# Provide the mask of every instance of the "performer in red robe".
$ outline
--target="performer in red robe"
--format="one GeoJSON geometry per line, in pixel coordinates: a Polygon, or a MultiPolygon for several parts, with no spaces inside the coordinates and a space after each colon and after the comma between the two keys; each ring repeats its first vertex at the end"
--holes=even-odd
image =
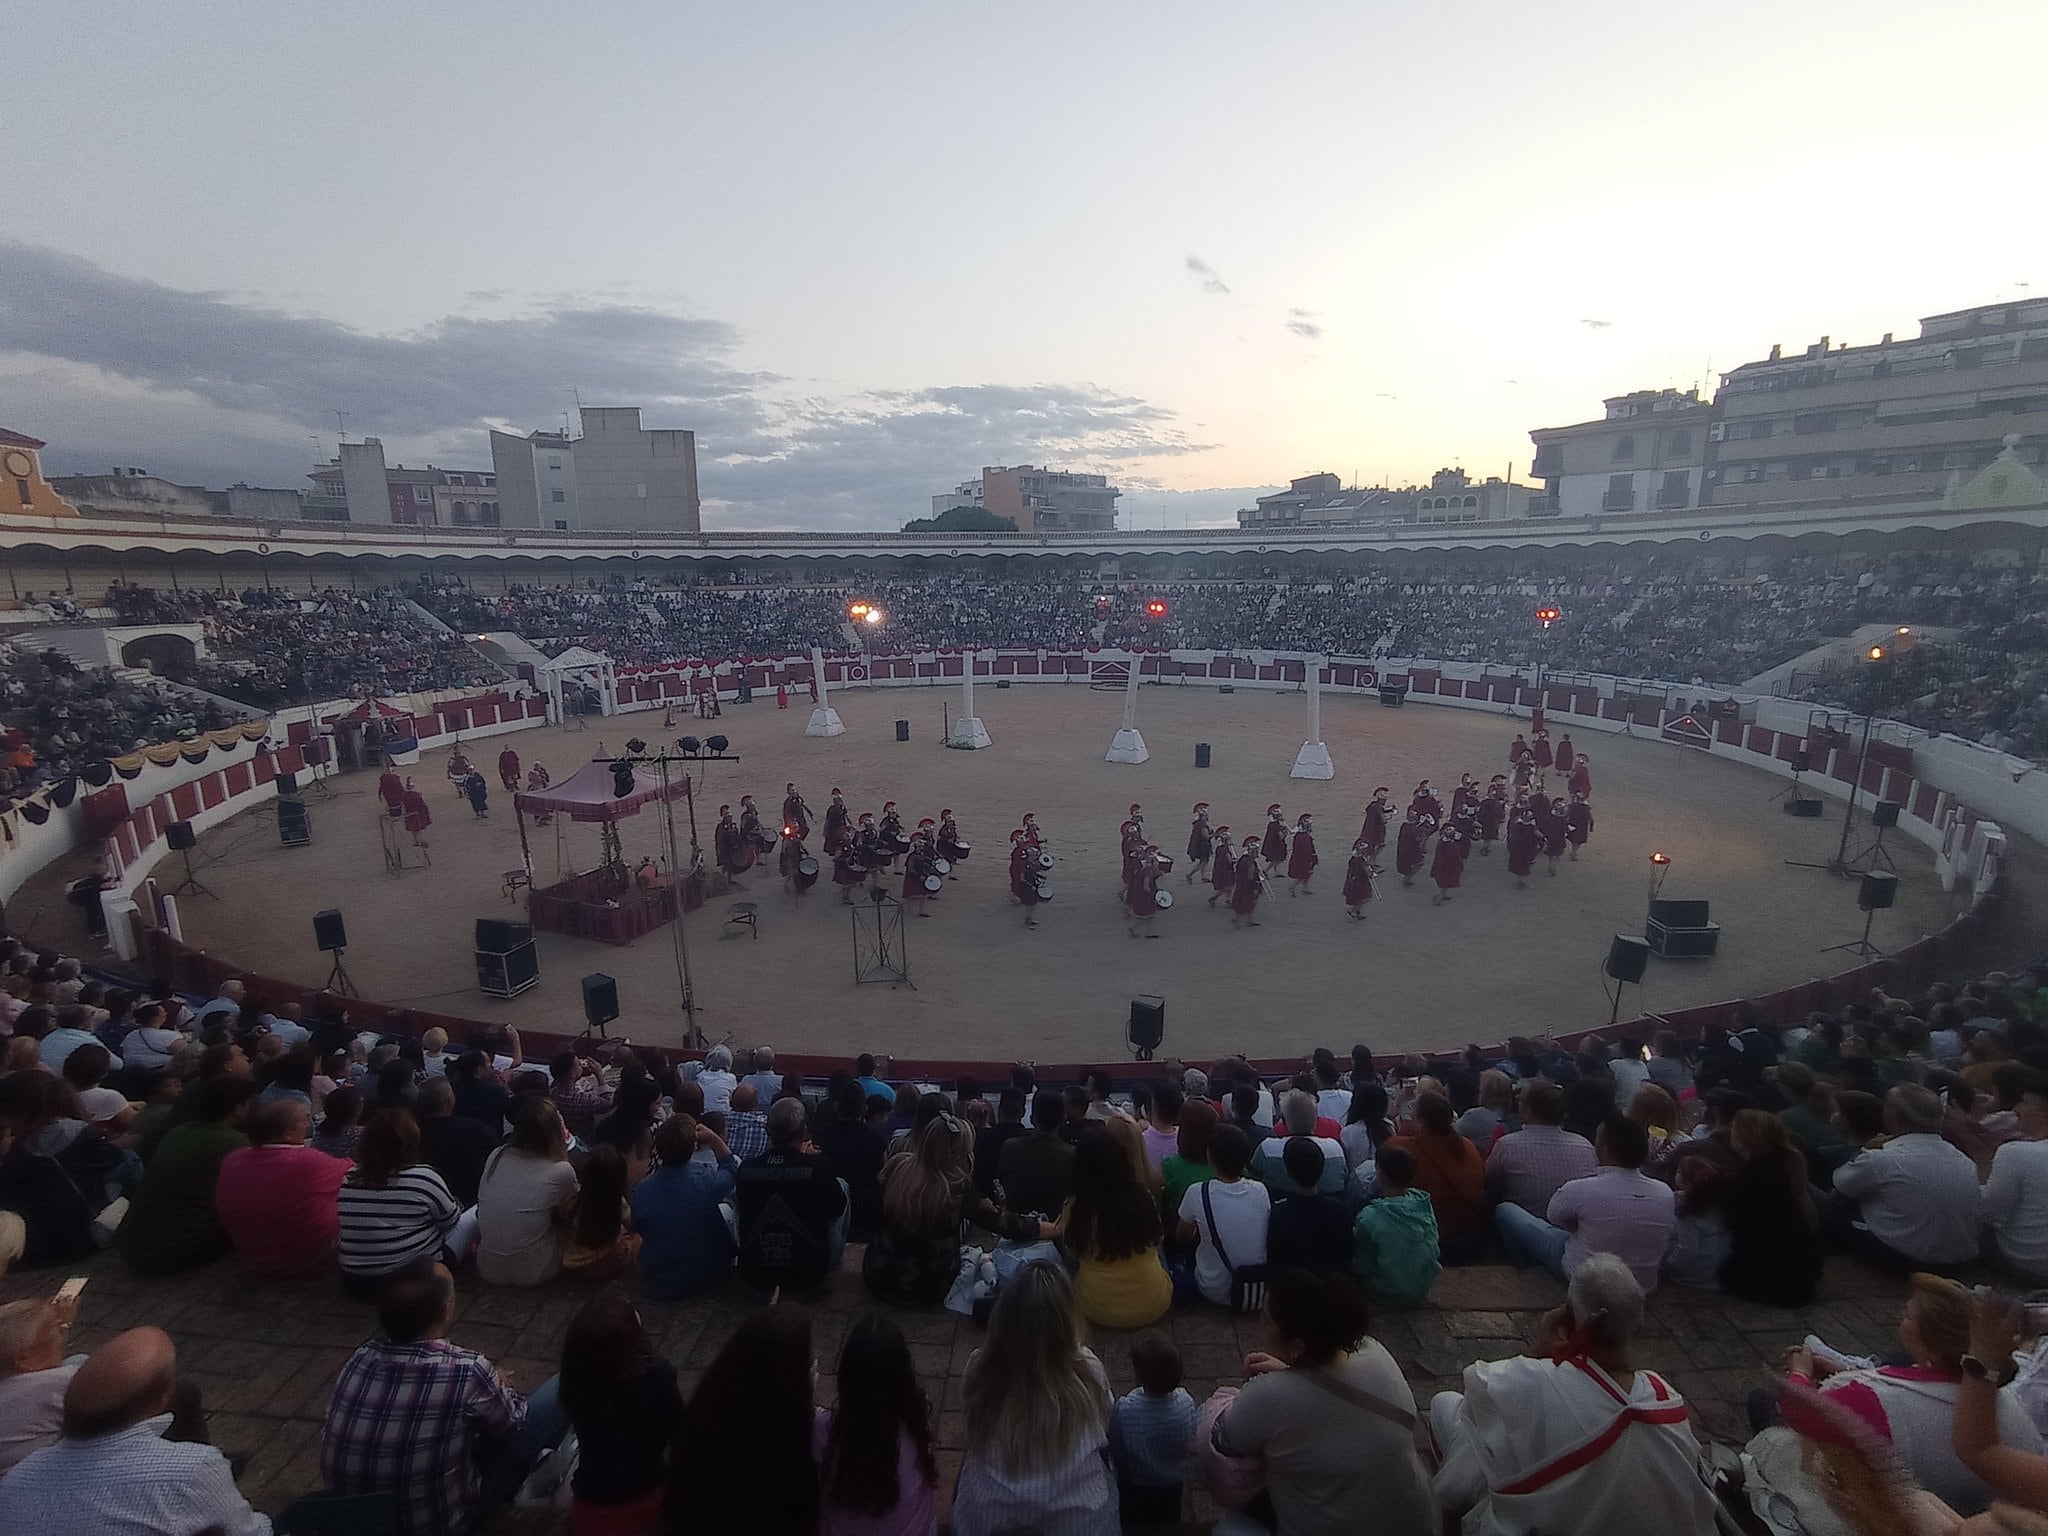
{"type": "Polygon", "coordinates": [[[1150,925],[1155,921],[1159,909],[1157,889],[1161,863],[1156,845],[1146,845],[1129,867],[1124,885],[1124,903],[1127,913],[1127,928],[1131,937],[1158,937],[1150,925]]]}
{"type": "Polygon", "coordinates": [[[1507,808],[1505,775],[1495,775],[1475,810],[1475,822],[1482,855],[1490,856],[1493,843],[1498,839],[1506,818],[1507,808]]]}
{"type": "Polygon", "coordinates": [[[1475,807],[1480,795],[1476,781],[1470,773],[1461,774],[1460,781],[1453,793],[1451,805],[1451,815],[1454,820],[1475,807]]]}
{"type": "Polygon", "coordinates": [[[1362,921],[1365,916],[1363,906],[1374,898],[1373,867],[1373,851],[1362,836],[1355,844],[1348,861],[1342,895],[1348,916],[1362,921]]]}
{"type": "Polygon", "coordinates": [[[1548,739],[1547,734],[1539,730],[1532,745],[1532,753],[1538,772],[1548,771],[1552,765],[1553,758],[1551,744],[1548,739]]]}
{"type": "Polygon", "coordinates": [[[1593,816],[1588,802],[1582,797],[1575,795],[1565,813],[1566,835],[1570,848],[1569,857],[1573,862],[1578,860],[1580,848],[1588,841],[1593,828],[1593,816]]]}
{"type": "Polygon", "coordinates": [[[1037,927],[1034,909],[1044,899],[1039,893],[1036,882],[1040,873],[1035,862],[1037,844],[1031,839],[1026,829],[1018,828],[1010,834],[1011,847],[1010,876],[1013,895],[1025,910],[1025,927],[1037,927]]]}
{"type": "MultiPolygon", "coordinates": [[[[941,811],[936,839],[937,852],[956,868],[970,856],[971,848],[961,835],[953,812],[949,807],[941,811]]],[[[952,873],[947,878],[957,880],[957,873],[952,873]]]]}
{"type": "Polygon", "coordinates": [[[1567,847],[1568,833],[1564,800],[1559,798],[1550,802],[1550,815],[1542,824],[1544,840],[1544,849],[1549,875],[1555,877],[1557,859],[1563,855],[1567,847]]]}
{"type": "Polygon", "coordinates": [[[417,843],[420,834],[431,825],[431,815],[425,799],[415,786],[411,778],[406,778],[401,799],[405,827],[417,843]]]}
{"type": "Polygon", "coordinates": [[[1412,885],[1414,876],[1423,866],[1431,827],[1421,812],[1411,807],[1399,829],[1396,841],[1396,867],[1404,885],[1412,885]]]}
{"type": "Polygon", "coordinates": [[[1385,785],[1374,790],[1374,797],[1367,807],[1358,841],[1366,846],[1369,858],[1376,864],[1388,840],[1388,829],[1395,809],[1390,799],[1390,789],[1385,785]]]}
{"type": "Polygon", "coordinates": [[[1581,753],[1576,757],[1574,767],[1569,778],[1569,789],[1572,794],[1590,800],[1592,785],[1590,770],[1590,754],[1581,753]]]}
{"type": "Polygon", "coordinates": [[[1518,793],[1529,789],[1533,776],[1533,757],[1526,755],[1513,765],[1513,787],[1518,793]]]}
{"type": "Polygon", "coordinates": [[[1235,864],[1231,894],[1232,927],[1258,924],[1254,914],[1263,890],[1265,877],[1261,867],[1261,839],[1247,836],[1243,842],[1241,853],[1235,864]]]}
{"type": "Polygon", "coordinates": [[[1526,887],[1526,878],[1533,868],[1534,861],[1543,841],[1532,810],[1527,805],[1520,805],[1515,810],[1508,824],[1506,835],[1507,864],[1519,887],[1526,887]]]}
{"type": "Polygon", "coordinates": [[[1557,771],[1568,776],[1572,771],[1575,759],[1574,749],[1569,733],[1560,736],[1555,750],[1554,765],[1557,771]]]}
{"type": "Polygon", "coordinates": [[[754,848],[742,837],[730,804],[719,806],[720,818],[714,833],[715,862],[719,869],[735,880],[754,864],[754,848]]]}
{"type": "Polygon", "coordinates": [[[786,685],[778,685],[776,692],[777,706],[779,710],[786,710],[789,705],[789,692],[786,685]]]}
{"type": "Polygon", "coordinates": [[[1220,824],[1214,830],[1213,854],[1209,876],[1212,892],[1208,905],[1214,907],[1217,901],[1228,897],[1235,882],[1235,857],[1229,826],[1220,824]]]}
{"type": "Polygon", "coordinates": [[[807,855],[807,850],[800,839],[787,837],[781,841],[777,857],[778,870],[794,898],[801,899],[807,888],[800,877],[800,864],[807,855]]]}
{"type": "Polygon", "coordinates": [[[1458,887],[1461,881],[1464,861],[1461,849],[1466,840],[1455,822],[1444,828],[1438,838],[1431,866],[1431,878],[1438,888],[1432,899],[1432,904],[1441,904],[1449,899],[1449,893],[1458,887]]]}
{"type": "MultiPolygon", "coordinates": [[[[530,766],[527,778],[527,791],[535,794],[550,787],[551,777],[543,765],[537,762],[530,766]]],[[[537,826],[551,825],[553,812],[544,810],[534,812],[534,821],[537,826]]]]}
{"type": "Polygon", "coordinates": [[[388,767],[379,775],[377,793],[389,816],[396,818],[403,814],[404,782],[394,769],[388,767]]]}
{"type": "Polygon", "coordinates": [[[1411,798],[1410,809],[1435,824],[1442,821],[1444,812],[1442,802],[1429,781],[1425,779],[1419,782],[1411,798]]]}
{"type": "Polygon", "coordinates": [[[1208,802],[1198,802],[1193,808],[1192,821],[1187,850],[1189,863],[1185,882],[1191,885],[1206,873],[1215,842],[1215,836],[1210,824],[1208,802]]]}
{"type": "MultiPolygon", "coordinates": [[[[782,821],[785,829],[793,829],[793,835],[799,841],[807,839],[810,834],[810,817],[808,807],[793,783],[787,783],[785,796],[782,806],[782,821]]],[[[791,835],[787,830],[785,836],[791,835]]]]}
{"type": "Polygon", "coordinates": [[[1518,766],[1531,756],[1532,750],[1524,735],[1518,733],[1508,751],[1508,757],[1511,767],[1518,766]]]}
{"type": "Polygon", "coordinates": [[[1303,813],[1299,818],[1293,835],[1287,869],[1290,897],[1299,894],[1313,894],[1309,884],[1319,860],[1316,852],[1309,813],[1303,813]]]}
{"type": "Polygon", "coordinates": [[[1261,846],[1261,856],[1266,866],[1265,873],[1268,878],[1277,877],[1287,860],[1289,849],[1289,835],[1280,804],[1269,805],[1267,813],[1268,819],[1261,846]]]}
{"type": "Polygon", "coordinates": [[[833,856],[833,880],[842,890],[842,905],[852,905],[855,889],[866,883],[868,874],[867,866],[857,847],[849,840],[844,840],[833,856]]]}
{"type": "Polygon", "coordinates": [[[931,847],[928,830],[935,824],[928,820],[922,822],[911,838],[905,860],[899,898],[907,905],[913,906],[921,917],[929,915],[928,904],[932,895],[925,883],[926,877],[934,872],[931,868],[931,847]]]}
{"type": "Polygon", "coordinates": [[[846,806],[840,788],[834,787],[831,792],[831,801],[823,821],[823,847],[828,856],[834,856],[849,843],[850,812],[846,806]]]}
{"type": "Polygon", "coordinates": [[[506,747],[499,755],[497,765],[502,787],[507,793],[517,792],[521,786],[521,763],[518,753],[512,747],[506,747]]]}

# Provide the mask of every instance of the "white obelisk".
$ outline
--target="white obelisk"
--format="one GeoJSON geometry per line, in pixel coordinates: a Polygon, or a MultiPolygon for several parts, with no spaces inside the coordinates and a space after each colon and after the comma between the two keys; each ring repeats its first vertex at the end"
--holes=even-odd
{"type": "Polygon", "coordinates": [[[990,747],[993,743],[984,724],[976,714],[974,696],[975,677],[974,672],[975,654],[971,650],[964,656],[962,714],[953,721],[946,742],[947,747],[970,750],[990,747]]]}
{"type": "Polygon", "coordinates": [[[1136,706],[1140,676],[1139,657],[1132,655],[1129,666],[1122,724],[1113,739],[1105,760],[1112,763],[1141,764],[1148,760],[1149,752],[1136,724],[1136,706]]]}
{"type": "Polygon", "coordinates": [[[1291,770],[1290,777],[1298,779],[1330,780],[1334,778],[1334,766],[1329,752],[1322,738],[1320,715],[1320,672],[1324,662],[1321,657],[1311,657],[1307,664],[1307,729],[1306,736],[1291,770]]]}
{"type": "Polygon", "coordinates": [[[830,706],[821,647],[813,647],[812,654],[815,681],[817,686],[817,700],[804,733],[811,737],[834,737],[845,733],[846,729],[836,710],[830,706]]]}

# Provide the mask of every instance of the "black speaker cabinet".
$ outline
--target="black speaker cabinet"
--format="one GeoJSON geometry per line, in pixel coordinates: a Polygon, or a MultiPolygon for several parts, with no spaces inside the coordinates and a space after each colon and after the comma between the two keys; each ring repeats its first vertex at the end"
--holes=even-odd
{"type": "Polygon", "coordinates": [[[1011,679],[1003,678],[997,680],[995,685],[998,690],[1008,690],[1011,686],[1011,679]]]}
{"type": "Polygon", "coordinates": [[[753,703],[754,691],[750,683],[743,681],[738,684],[736,702],[743,705],[753,703]]]}
{"type": "Polygon", "coordinates": [[[1856,904],[1860,910],[1870,912],[1892,908],[1894,904],[1899,877],[1892,873],[1873,870],[1862,873],[1856,904]]]}
{"type": "Polygon", "coordinates": [[[1622,983],[1640,983],[1645,971],[1650,950],[1649,942],[1644,937],[1616,934],[1612,940],[1604,968],[1606,976],[1622,983]]]}
{"type": "Polygon", "coordinates": [[[619,1017],[617,986],[615,979],[603,973],[593,973],[582,977],[581,986],[586,1021],[590,1028],[599,1029],[619,1017]]]}
{"type": "Polygon", "coordinates": [[[1804,774],[1812,770],[1812,763],[1811,754],[1807,749],[1801,748],[1794,751],[1791,761],[1792,770],[1796,774],[1804,774]]]}
{"type": "Polygon", "coordinates": [[[1705,900],[1659,899],[1649,901],[1648,920],[1670,928],[1703,927],[1710,921],[1710,902],[1705,900]]]}
{"type": "Polygon", "coordinates": [[[318,948],[324,951],[344,951],[348,943],[343,915],[339,909],[327,909],[314,914],[313,926],[318,948]]]}
{"type": "Polygon", "coordinates": [[[281,844],[286,847],[303,847],[309,845],[311,841],[309,809],[302,800],[281,798],[276,803],[278,830],[281,844]]]}
{"type": "Polygon", "coordinates": [[[1201,742],[1194,745],[1194,766],[1201,769],[1205,769],[1211,766],[1212,754],[1211,743],[1201,742]]]}
{"type": "Polygon", "coordinates": [[[1229,683],[1224,683],[1219,686],[1218,692],[1221,694],[1234,694],[1234,685],[1229,683]]]}
{"type": "Polygon", "coordinates": [[[899,742],[907,742],[910,738],[910,722],[904,719],[900,719],[895,722],[895,739],[899,742]]]}
{"type": "Polygon", "coordinates": [[[529,940],[501,952],[476,949],[474,958],[479,989],[487,995],[504,998],[514,997],[536,986],[539,978],[537,955],[534,943],[529,940]]]}
{"type": "Polygon", "coordinates": [[[196,847],[196,834],[191,822],[187,819],[171,823],[166,830],[167,845],[174,851],[188,851],[196,847]]]}
{"type": "Polygon", "coordinates": [[[1401,687],[1383,686],[1378,691],[1380,703],[1386,707],[1400,707],[1404,704],[1407,690],[1401,687]]]}
{"type": "Polygon", "coordinates": [[[1902,803],[1880,799],[1872,809],[1872,825],[1877,828],[1891,828],[1897,826],[1903,809],[1902,803]]]}
{"type": "Polygon", "coordinates": [[[1156,996],[1141,996],[1131,999],[1128,1040],[1131,1047],[1143,1059],[1147,1059],[1162,1045],[1164,1030],[1164,1000],[1156,996]]]}
{"type": "Polygon", "coordinates": [[[480,918],[475,921],[474,936],[474,948],[480,952],[503,954],[523,944],[532,943],[532,924],[523,921],[491,918],[480,918]]]}
{"type": "Polygon", "coordinates": [[[1646,940],[1651,951],[1661,957],[1677,959],[1688,958],[1709,958],[1716,954],[1721,925],[1709,922],[1694,925],[1668,926],[1653,919],[1646,924],[1646,940]]]}
{"type": "Polygon", "coordinates": [[[298,778],[296,772],[279,772],[276,777],[276,786],[279,796],[289,796],[296,795],[299,791],[298,778]]]}
{"type": "Polygon", "coordinates": [[[1782,802],[1782,808],[1785,814],[1796,817],[1817,819],[1823,815],[1823,802],[1817,797],[1807,797],[1793,796],[1782,802]]]}

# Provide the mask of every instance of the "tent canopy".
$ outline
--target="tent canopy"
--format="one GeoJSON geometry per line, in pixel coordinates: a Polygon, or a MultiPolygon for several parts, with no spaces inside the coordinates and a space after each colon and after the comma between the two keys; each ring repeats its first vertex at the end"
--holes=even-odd
{"type": "MultiPolygon", "coordinates": [[[[644,805],[663,799],[663,787],[657,774],[643,765],[634,766],[634,793],[622,798],[614,795],[610,758],[588,762],[567,779],[544,790],[523,792],[514,796],[515,809],[522,813],[549,813],[565,815],[574,821],[609,822],[637,813],[644,805]]],[[[670,799],[680,798],[685,792],[686,778],[672,779],[666,795],[670,799]]]]}
{"type": "Polygon", "coordinates": [[[347,722],[361,722],[376,718],[391,720],[410,719],[410,713],[373,697],[364,700],[338,718],[347,722]]]}
{"type": "Polygon", "coordinates": [[[542,665],[537,671],[559,673],[597,668],[613,665],[611,657],[579,645],[571,647],[542,665]]]}

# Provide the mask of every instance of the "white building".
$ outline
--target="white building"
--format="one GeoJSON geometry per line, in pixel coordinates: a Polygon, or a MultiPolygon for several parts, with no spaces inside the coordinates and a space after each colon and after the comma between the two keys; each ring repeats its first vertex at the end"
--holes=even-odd
{"type": "Polygon", "coordinates": [[[502,526],[556,530],[691,533],[701,530],[701,511],[693,432],[642,427],[638,407],[585,407],[580,410],[581,435],[571,440],[566,432],[489,433],[502,526]]]}

